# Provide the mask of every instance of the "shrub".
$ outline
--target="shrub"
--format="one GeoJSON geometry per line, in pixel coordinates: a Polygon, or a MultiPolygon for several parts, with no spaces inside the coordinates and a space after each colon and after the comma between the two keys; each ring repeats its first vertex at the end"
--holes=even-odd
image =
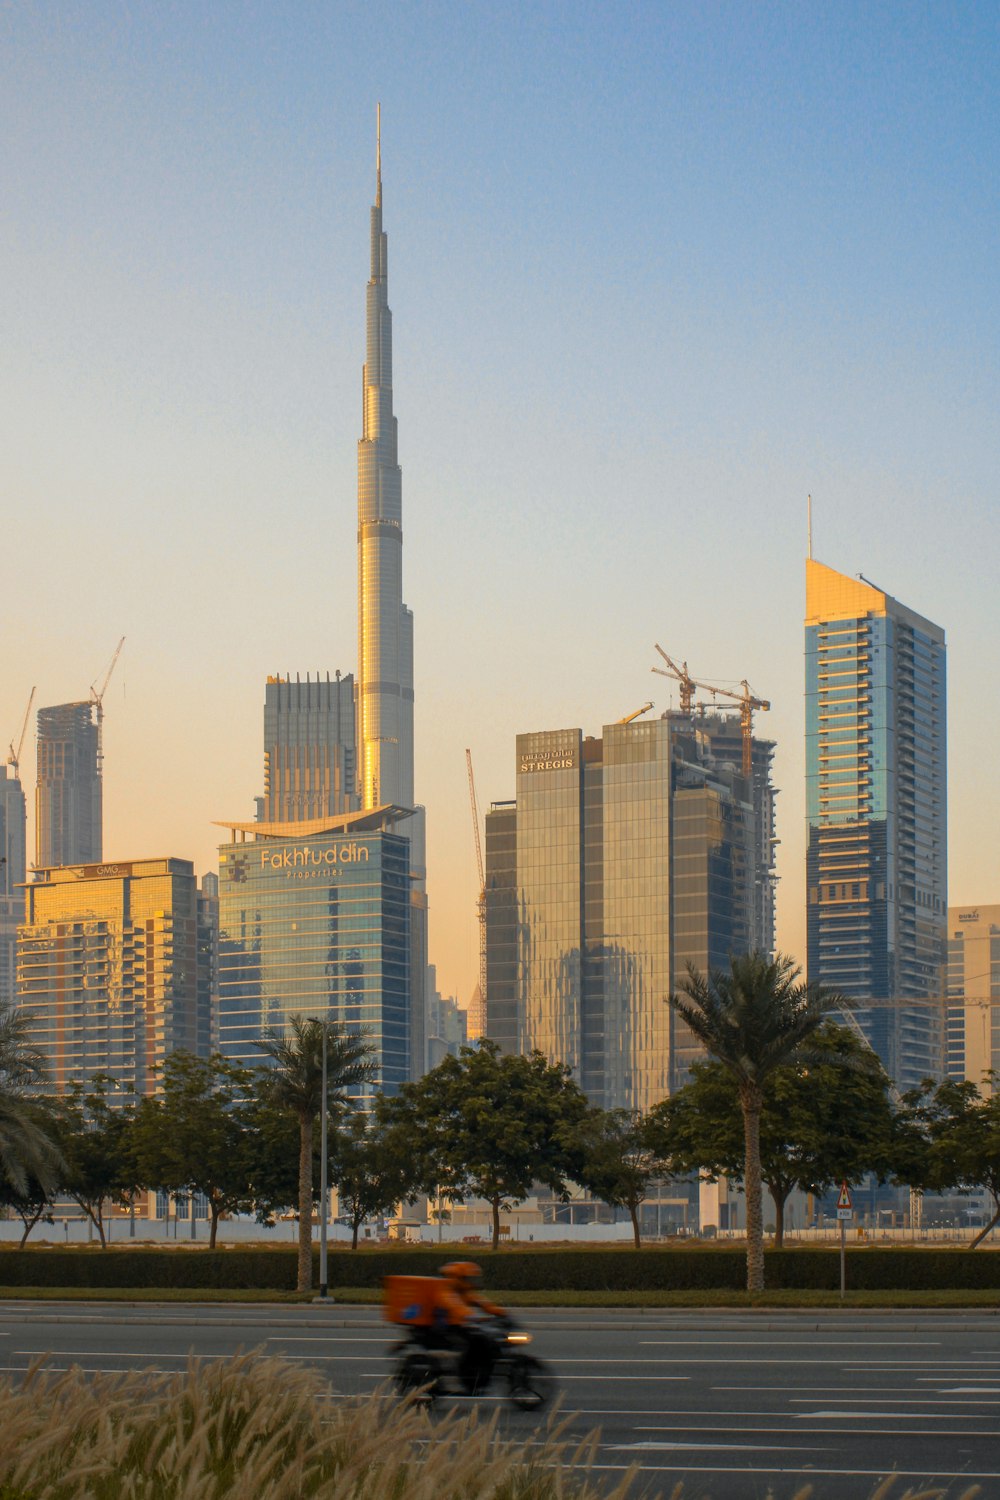
{"type": "MultiPolygon", "coordinates": [[[[295,1247],[182,1248],[35,1248],[0,1250],[0,1285],[12,1287],[196,1289],[294,1291],[296,1280],[295,1247]]],[[[483,1268],[485,1287],[500,1291],[739,1291],[745,1287],[745,1253],[742,1247],[552,1248],[521,1245],[493,1252],[486,1248],[465,1249],[483,1268]]],[[[986,1250],[857,1247],[847,1251],[847,1285],[853,1290],[965,1290],[1000,1289],[1000,1251],[986,1250]]],[[[456,1253],[455,1246],[402,1246],[328,1252],[328,1284],[344,1288],[377,1288],[386,1274],[432,1274],[456,1253]]],[[[766,1251],[766,1287],[771,1290],[835,1290],[839,1288],[839,1251],[827,1248],[790,1249],[766,1251]]],[[[314,1282],[318,1282],[318,1250],[314,1255],[314,1282]]]]}

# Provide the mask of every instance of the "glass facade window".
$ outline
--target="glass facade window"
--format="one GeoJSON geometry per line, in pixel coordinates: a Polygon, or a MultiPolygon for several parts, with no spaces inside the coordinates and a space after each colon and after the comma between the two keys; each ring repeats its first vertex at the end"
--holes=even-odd
{"type": "Polygon", "coordinates": [[[410,874],[408,838],[388,833],[327,833],[298,838],[261,837],[220,848],[219,895],[219,1045],[225,1056],[256,1065],[264,1059],[253,1043],[267,1027],[283,1028],[293,1016],[328,1018],[367,1032],[376,1054],[378,1074],[374,1087],[392,1093],[409,1076],[411,1035],[410,1004],[410,874]]]}
{"type": "Polygon", "coordinates": [[[353,676],[336,675],[335,679],[296,681],[278,677],[268,677],[265,689],[264,725],[265,789],[261,804],[261,822],[302,822],[352,810],[357,806],[357,783],[353,676]]]}
{"type": "Polygon", "coordinates": [[[646,1109],[683,1081],[699,1049],[669,1009],[668,998],[689,960],[699,967],[728,964],[730,953],[773,948],[774,791],[770,783],[772,744],[754,740],[751,777],[743,777],[741,729],[731,716],[711,714],[693,721],[673,714],[655,721],[606,726],[602,739],[584,738],[576,728],[517,737],[517,798],[514,804],[495,804],[486,821],[487,927],[487,1032],[508,1051],[536,1049],[569,1066],[590,1098],[603,1106],[646,1109]]]}
{"type": "Polygon", "coordinates": [[[944,1059],[940,1001],[943,994],[947,889],[945,644],[943,631],[868,583],[843,576],[811,559],[807,561],[806,677],[807,874],[808,975],[859,1000],[883,1002],[857,1012],[862,1028],[901,1089],[942,1073],[944,1059]],[[906,1006],[906,1000],[939,1002],[906,1006]]]}

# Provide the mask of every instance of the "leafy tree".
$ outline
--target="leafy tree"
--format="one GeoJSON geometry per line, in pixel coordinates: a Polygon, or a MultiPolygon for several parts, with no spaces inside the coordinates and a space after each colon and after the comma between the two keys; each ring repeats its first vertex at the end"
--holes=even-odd
{"type": "Polygon", "coordinates": [[[609,1110],[593,1109],[583,1121],[579,1139],[583,1155],[580,1182],[605,1203],[629,1211],[636,1249],[641,1245],[638,1211],[647,1194],[650,1181],[656,1177],[666,1175],[669,1170],[661,1149],[665,1143],[662,1132],[652,1132],[647,1117],[622,1109],[609,1110]]]}
{"type": "Polygon", "coordinates": [[[206,1059],[178,1049],[167,1056],[161,1068],[159,1092],[140,1101],[131,1137],[137,1175],[144,1184],[172,1193],[200,1193],[207,1199],[210,1218],[210,1249],[215,1247],[220,1215],[245,1211],[251,1207],[249,1179],[251,1158],[247,1103],[255,1075],[218,1054],[206,1059]]]}
{"type": "MultiPolygon", "coordinates": [[[[259,1223],[270,1225],[282,1212],[299,1207],[299,1154],[300,1136],[298,1118],[276,1106],[258,1083],[247,1105],[248,1185],[254,1212],[259,1223]]],[[[311,1178],[313,1187],[311,1202],[318,1199],[319,1166],[318,1131],[314,1131],[311,1178]]]]}
{"type": "Polygon", "coordinates": [[[791,958],[778,954],[772,959],[757,951],[748,955],[730,958],[730,972],[712,970],[704,977],[691,965],[679,994],[671,995],[670,1002],[694,1035],[728,1072],[735,1086],[743,1118],[747,1240],[747,1286],[750,1291],[763,1290],[764,1277],[760,1127],[762,1109],[776,1070],[787,1062],[811,1062],[810,1041],[831,1009],[849,1004],[844,996],[818,985],[799,982],[800,970],[791,958]]]}
{"type": "Polygon", "coordinates": [[[578,1174],[583,1163],[577,1137],[587,1111],[587,1100],[564,1066],[549,1064],[540,1052],[525,1056],[502,1056],[496,1043],[482,1041],[476,1049],[463,1048],[458,1057],[450,1056],[418,1082],[406,1085],[390,1104],[393,1119],[407,1131],[416,1153],[417,1184],[425,1191],[438,1191],[459,1202],[470,1196],[483,1198],[491,1205],[494,1249],[499,1245],[500,1210],[524,1199],[537,1181],[565,1195],[567,1178],[578,1174]]]}
{"type": "MultiPolygon", "coordinates": [[[[775,1245],[783,1244],[785,1206],[792,1190],[822,1193],[841,1180],[858,1182],[868,1171],[887,1176],[892,1164],[893,1115],[888,1097],[889,1081],[875,1055],[844,1026],[828,1021],[814,1034],[809,1065],[790,1063],[775,1068],[761,1113],[759,1135],[762,1179],[774,1201],[776,1217],[775,1245]]],[[[654,1130],[663,1131],[670,1144],[674,1168],[685,1173],[705,1171],[714,1179],[722,1175],[742,1181],[745,1161],[745,1144],[742,1113],[730,1071],[719,1061],[707,1060],[694,1065],[690,1082],[651,1112],[654,1130]]]]}
{"type": "Polygon", "coordinates": [[[44,1117],[39,1112],[32,1093],[46,1082],[47,1073],[43,1054],[29,1042],[27,1016],[10,1005],[0,1006],[0,1172],[17,1192],[25,1192],[32,1177],[44,1188],[54,1187],[58,1169],[58,1155],[44,1117]]]}
{"type": "Polygon", "coordinates": [[[415,1169],[412,1152],[407,1149],[400,1126],[393,1124],[390,1112],[378,1101],[372,1115],[353,1114],[331,1139],[330,1170],[331,1181],[338,1189],[341,1205],[350,1216],[352,1228],[352,1248],[357,1249],[359,1228],[365,1219],[390,1212],[403,1200],[415,1196],[415,1169]]]}
{"type": "Polygon", "coordinates": [[[322,1061],[325,1036],[327,1067],[327,1107],[332,1125],[351,1104],[349,1091],[373,1079],[376,1067],[371,1044],[363,1034],[349,1032],[340,1022],[292,1017],[289,1031],[269,1030],[254,1044],[272,1060],[273,1067],[261,1074],[261,1087],[269,1101],[279,1110],[294,1117],[299,1126],[298,1218],[298,1291],[309,1291],[312,1285],[313,1140],[315,1123],[322,1103],[322,1061]]]}
{"type": "Polygon", "coordinates": [[[15,1188],[5,1173],[0,1172],[0,1208],[11,1210],[20,1218],[24,1227],[18,1248],[23,1248],[33,1228],[40,1222],[50,1224],[54,1223],[49,1192],[34,1176],[29,1173],[24,1189],[15,1188]]]}
{"type": "Polygon", "coordinates": [[[57,1186],[76,1202],[97,1230],[102,1247],[107,1244],[103,1221],[105,1204],[111,1202],[125,1207],[137,1189],[138,1179],[131,1151],[130,1135],[135,1110],[132,1100],[122,1095],[109,1095],[110,1079],[105,1075],[94,1075],[89,1092],[79,1083],[74,1083],[52,1103],[55,1139],[64,1162],[57,1186]]]}
{"type": "Polygon", "coordinates": [[[906,1096],[922,1116],[928,1145],[925,1176],[922,1185],[939,1190],[955,1187],[962,1192],[984,1186],[993,1200],[993,1214],[988,1224],[974,1235],[969,1248],[977,1247],[1000,1222],[1000,1095],[995,1091],[1000,1084],[1000,1076],[991,1070],[985,1077],[991,1092],[985,1096],[974,1082],[946,1080],[932,1090],[928,1083],[921,1092],[924,1097],[906,1096]]]}

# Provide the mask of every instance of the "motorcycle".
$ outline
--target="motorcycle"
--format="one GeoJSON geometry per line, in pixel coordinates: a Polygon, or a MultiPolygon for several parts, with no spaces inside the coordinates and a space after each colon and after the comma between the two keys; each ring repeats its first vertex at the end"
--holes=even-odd
{"type": "Polygon", "coordinates": [[[461,1344],[450,1331],[411,1326],[406,1337],[391,1348],[395,1359],[393,1382],[398,1392],[432,1405],[437,1399],[450,1396],[481,1396],[499,1383],[513,1406],[524,1411],[536,1411],[546,1406],[556,1394],[556,1380],[548,1364],[526,1352],[525,1346],[531,1342],[532,1335],[517,1328],[509,1317],[480,1320],[461,1344]]]}

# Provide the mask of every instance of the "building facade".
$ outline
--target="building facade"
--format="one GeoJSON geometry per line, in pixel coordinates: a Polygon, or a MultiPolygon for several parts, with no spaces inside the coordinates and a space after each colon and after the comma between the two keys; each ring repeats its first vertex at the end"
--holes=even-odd
{"type": "Polygon", "coordinates": [[[773,881],[774,792],[770,782],[771,742],[754,740],[752,775],[742,776],[740,731],[726,714],[606,725],[601,739],[584,738],[578,729],[522,735],[516,739],[516,802],[494,804],[486,819],[487,1032],[507,1052],[538,1050],[569,1067],[594,1104],[645,1110],[681,1084],[700,1050],[667,1002],[690,961],[700,969],[727,966],[730,954],[773,948],[773,898],[761,894],[773,881]]]}
{"type": "Polygon", "coordinates": [[[180,1048],[205,1057],[212,1045],[213,975],[204,960],[206,915],[199,913],[199,894],[193,865],[184,859],[160,859],[41,869],[25,890],[25,918],[17,944],[18,1000],[29,1024],[30,1039],[45,1056],[53,1087],[61,1091],[74,1081],[86,1085],[98,1072],[141,1094],[156,1091],[157,1071],[168,1053],[180,1048]]]}
{"type": "Polygon", "coordinates": [[[265,791],[260,803],[260,821],[307,821],[353,810],[358,807],[354,687],[353,675],[342,677],[339,672],[333,677],[300,680],[277,676],[268,677],[265,688],[264,727],[264,759],[265,791]]]}
{"type": "Polygon", "coordinates": [[[102,780],[99,762],[99,737],[96,706],[90,702],[77,702],[38,710],[37,721],[36,850],[34,863],[39,869],[101,862],[103,855],[102,814],[102,780]]]}
{"type": "Polygon", "coordinates": [[[232,841],[220,848],[219,895],[219,1045],[224,1055],[251,1065],[265,1061],[255,1043],[267,1028],[285,1028],[293,1017],[331,1019],[353,1031],[364,1029],[375,1051],[378,1075],[372,1087],[392,1092],[409,1077],[411,1061],[410,972],[410,880],[408,839],[386,830],[378,819],[357,814],[337,820],[318,820],[313,824],[240,825],[232,841]]]}
{"type": "Polygon", "coordinates": [[[16,939],[18,925],[23,921],[24,905],[23,885],[26,877],[26,803],[16,767],[10,771],[7,765],[0,765],[0,1005],[14,1003],[16,991],[16,939]]]}
{"type": "Polygon", "coordinates": [[[1000,905],[973,906],[951,906],[948,913],[947,1014],[947,1076],[958,1080],[969,1079],[989,1093],[994,1090],[985,1075],[992,1070],[1000,1072],[1000,905]]]}
{"type": "Polygon", "coordinates": [[[944,631],[866,581],[846,577],[810,558],[807,562],[806,646],[807,906],[808,975],[862,1003],[857,1016],[869,1040],[901,1090],[942,1073],[944,1062],[943,1008],[947,904],[946,667],[944,631]]]}

